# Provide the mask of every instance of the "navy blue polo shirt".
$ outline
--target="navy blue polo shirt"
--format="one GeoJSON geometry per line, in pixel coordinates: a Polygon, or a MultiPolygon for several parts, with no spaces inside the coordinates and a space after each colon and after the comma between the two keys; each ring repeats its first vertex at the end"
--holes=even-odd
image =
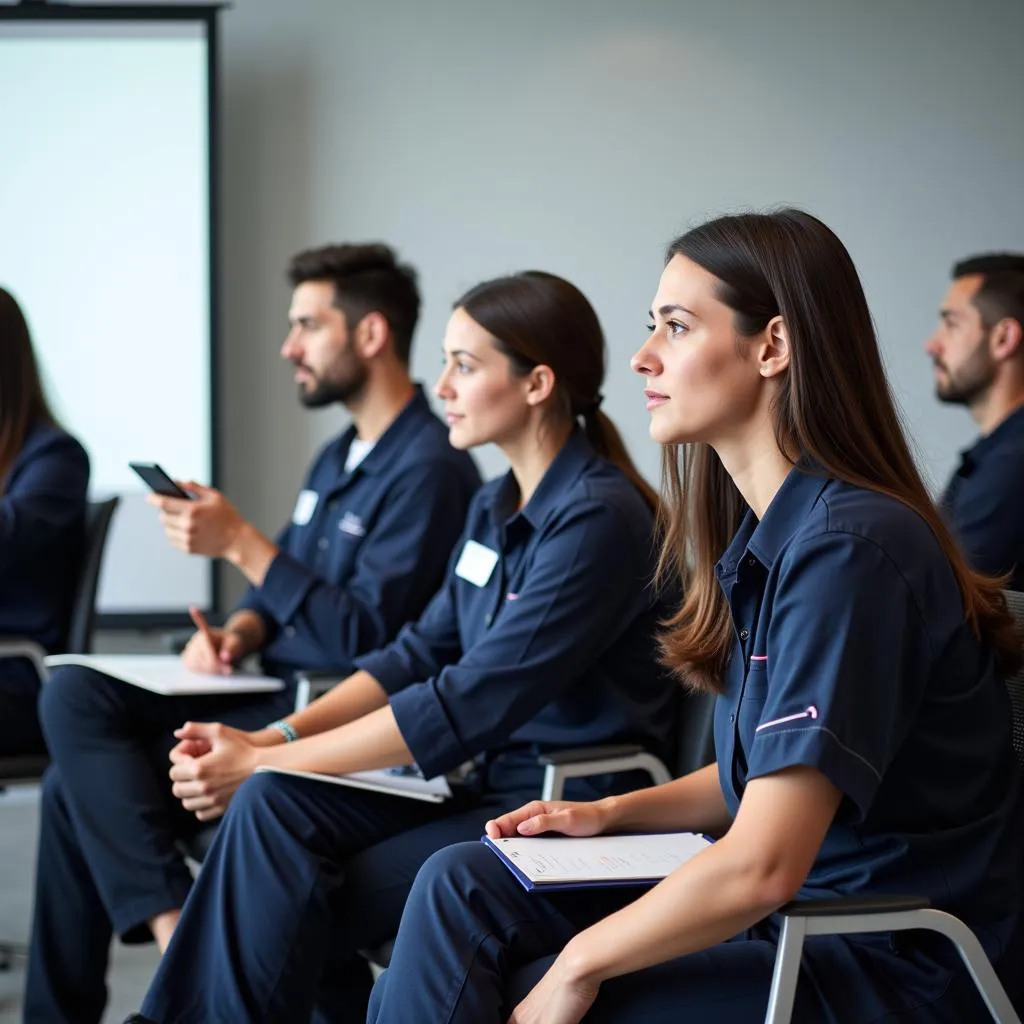
{"type": "Polygon", "coordinates": [[[559,453],[525,507],[517,511],[518,488],[512,473],[486,484],[475,498],[443,586],[417,623],[406,626],[391,646],[356,660],[387,692],[402,736],[426,776],[448,771],[480,753],[532,746],[543,748],[582,746],[621,738],[636,741],[664,756],[671,738],[678,688],[657,663],[653,632],[667,609],[656,600],[650,586],[653,569],[652,514],[622,471],[596,455],[578,430],[559,453]]]}
{"type": "Polygon", "coordinates": [[[940,500],[941,507],[974,567],[980,571],[995,575],[1012,574],[1007,588],[1024,592],[1024,405],[1015,411],[990,433],[961,453],[961,463],[951,478],[940,500]]]}
{"type": "Polygon", "coordinates": [[[1005,948],[1020,900],[1019,856],[1013,827],[1017,771],[1011,744],[1009,699],[990,657],[966,624],[953,571],[927,523],[893,498],[797,469],[791,471],[760,522],[750,512],[717,567],[731,610],[736,636],[715,718],[715,738],[720,780],[730,812],[736,813],[747,780],[801,764],[819,769],[844,795],[840,807],[801,892],[803,898],[882,893],[918,894],[967,921],[994,958],[1005,948]]]}
{"type": "Polygon", "coordinates": [[[90,471],[88,456],[80,443],[56,425],[42,424],[32,430],[2,482],[0,490],[0,632],[31,638],[50,651],[59,651],[66,641],[73,597],[84,552],[86,506],[90,471]]]}
{"type": "Polygon", "coordinates": [[[351,427],[322,450],[310,470],[289,525],[275,538],[279,548],[261,587],[250,587],[239,606],[257,611],[266,623],[269,641],[262,654],[268,671],[285,676],[297,668],[336,668],[347,673],[358,654],[377,649],[394,638],[403,624],[417,618],[443,581],[448,558],[464,524],[466,512],[481,479],[471,457],[450,447],[447,428],[432,412],[420,387],[367,455],[350,473],[345,470],[346,457],[356,429],[351,427]]]}

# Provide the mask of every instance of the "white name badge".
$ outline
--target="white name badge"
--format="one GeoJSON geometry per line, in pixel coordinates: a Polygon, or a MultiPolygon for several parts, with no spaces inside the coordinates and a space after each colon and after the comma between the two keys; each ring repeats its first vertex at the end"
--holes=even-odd
{"type": "Polygon", "coordinates": [[[485,586],[490,579],[499,557],[497,552],[473,540],[467,540],[457,563],[455,570],[456,575],[479,587],[485,586]]]}
{"type": "Polygon", "coordinates": [[[318,495],[315,491],[307,490],[303,490],[299,493],[293,513],[292,522],[296,525],[302,526],[307,525],[310,521],[316,508],[318,501],[318,495]]]}

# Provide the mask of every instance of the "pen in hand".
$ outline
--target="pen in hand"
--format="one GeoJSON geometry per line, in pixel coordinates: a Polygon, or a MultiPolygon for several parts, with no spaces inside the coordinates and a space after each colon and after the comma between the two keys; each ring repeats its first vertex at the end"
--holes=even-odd
{"type": "Polygon", "coordinates": [[[189,612],[191,619],[210,647],[221,664],[220,671],[224,674],[229,674],[233,671],[230,661],[224,663],[223,659],[227,652],[218,644],[206,619],[197,606],[189,606],[189,612]]]}

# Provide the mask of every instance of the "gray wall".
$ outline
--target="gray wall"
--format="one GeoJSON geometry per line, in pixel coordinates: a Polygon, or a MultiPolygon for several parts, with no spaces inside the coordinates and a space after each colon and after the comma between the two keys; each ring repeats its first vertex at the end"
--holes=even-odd
{"type": "MultiPolygon", "coordinates": [[[[647,475],[656,477],[657,455],[628,358],[639,344],[666,240],[708,214],[780,203],[800,204],[825,219],[847,243],[862,273],[899,398],[932,485],[939,483],[974,430],[965,412],[936,405],[923,347],[954,258],[993,247],[1024,248],[1023,4],[1016,0],[982,0],[974,5],[928,0],[717,2],[690,0],[525,0],[501,5],[490,0],[372,0],[242,0],[223,14],[223,243],[222,484],[250,518],[269,531],[286,518],[312,450],[344,424],[339,412],[304,413],[277,355],[289,300],[281,269],[292,250],[327,241],[385,238],[421,268],[425,305],[413,363],[420,378],[433,383],[448,304],[462,289],[487,276],[532,266],[564,274],[591,296],[606,327],[611,359],[606,403],[647,475]]],[[[498,452],[481,459],[489,474],[503,468],[498,452]]],[[[237,574],[230,573],[227,593],[239,593],[237,574]]]]}

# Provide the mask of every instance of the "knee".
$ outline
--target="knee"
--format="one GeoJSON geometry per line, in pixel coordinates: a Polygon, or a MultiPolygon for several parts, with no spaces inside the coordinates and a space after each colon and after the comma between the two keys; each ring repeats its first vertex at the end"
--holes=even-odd
{"type": "Polygon", "coordinates": [[[89,670],[71,666],[56,668],[41,687],[38,706],[39,718],[48,744],[52,753],[59,746],[61,738],[69,729],[81,734],[85,724],[99,705],[97,698],[105,677],[89,670]]]}
{"type": "Polygon", "coordinates": [[[231,799],[225,822],[260,821],[267,821],[279,818],[288,803],[287,786],[282,785],[283,777],[272,773],[257,772],[249,776],[240,786],[231,799]]]}
{"type": "Polygon", "coordinates": [[[482,887],[486,887],[493,873],[500,874],[505,872],[497,857],[480,842],[462,842],[446,847],[432,854],[420,868],[415,881],[414,892],[432,901],[442,894],[456,893],[460,896],[465,896],[482,887]]]}

